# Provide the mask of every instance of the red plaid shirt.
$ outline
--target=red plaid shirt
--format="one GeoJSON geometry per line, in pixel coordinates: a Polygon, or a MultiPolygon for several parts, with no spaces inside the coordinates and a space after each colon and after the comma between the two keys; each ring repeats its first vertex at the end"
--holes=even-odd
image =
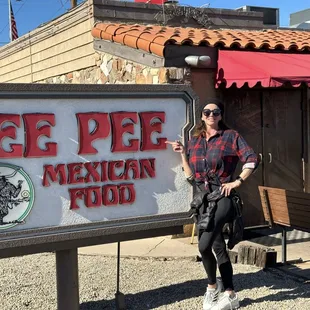
{"type": "Polygon", "coordinates": [[[189,164],[195,175],[195,178],[199,180],[205,180],[207,173],[211,172],[217,175],[222,183],[231,182],[239,160],[244,163],[243,168],[249,168],[256,169],[259,163],[258,158],[251,147],[248,146],[246,142],[238,132],[229,129],[229,130],[218,131],[216,135],[211,137],[207,142],[204,136],[192,137],[189,142],[187,150],[188,154],[189,164]]]}

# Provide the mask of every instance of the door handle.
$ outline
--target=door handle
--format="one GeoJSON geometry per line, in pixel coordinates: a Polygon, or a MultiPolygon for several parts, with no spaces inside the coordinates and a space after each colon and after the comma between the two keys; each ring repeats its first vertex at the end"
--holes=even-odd
{"type": "Polygon", "coordinates": [[[272,154],[270,153],[268,153],[269,157],[269,164],[272,163],[273,157],[272,159],[272,154]]]}
{"type": "Polygon", "coordinates": [[[259,155],[260,161],[261,163],[263,161],[263,157],[262,153],[257,154],[259,155]]]}

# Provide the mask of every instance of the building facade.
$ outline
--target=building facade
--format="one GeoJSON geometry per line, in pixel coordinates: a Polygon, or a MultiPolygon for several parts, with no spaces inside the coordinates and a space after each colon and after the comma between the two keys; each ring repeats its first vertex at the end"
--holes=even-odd
{"type": "Polygon", "coordinates": [[[225,100],[225,121],[233,128],[239,131],[259,155],[261,159],[261,164],[258,170],[240,189],[245,204],[244,213],[246,225],[251,227],[265,224],[258,191],[258,185],[285,188],[293,190],[310,192],[309,153],[309,90],[310,74],[301,72],[299,68],[304,67],[306,72],[310,72],[310,32],[304,31],[265,29],[262,13],[227,10],[205,9],[176,6],[162,8],[157,5],[104,0],[89,0],[57,19],[0,49],[0,82],[102,84],[189,84],[200,98],[200,105],[196,112],[196,119],[200,118],[199,109],[208,97],[219,97],[225,100]]]}

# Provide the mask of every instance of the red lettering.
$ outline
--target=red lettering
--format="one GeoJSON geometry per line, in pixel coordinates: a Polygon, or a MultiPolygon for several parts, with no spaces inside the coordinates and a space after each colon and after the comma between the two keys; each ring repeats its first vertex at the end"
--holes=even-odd
{"type": "Polygon", "coordinates": [[[25,129],[25,148],[24,157],[48,157],[57,156],[57,143],[51,142],[45,144],[45,149],[42,150],[38,145],[38,141],[41,136],[44,136],[50,138],[51,136],[51,126],[55,126],[55,114],[23,114],[23,118],[25,129]],[[43,122],[47,122],[48,124],[41,125],[39,124],[43,122]]]}
{"type": "Polygon", "coordinates": [[[141,159],[140,162],[140,178],[143,179],[147,178],[146,172],[150,178],[155,178],[156,174],[155,173],[155,158],[150,158],[152,159],[141,159]]]}
{"type": "Polygon", "coordinates": [[[2,143],[5,138],[10,138],[14,140],[16,139],[16,127],[12,126],[8,126],[4,128],[3,129],[3,125],[7,122],[13,123],[15,126],[20,127],[20,116],[16,114],[0,114],[0,157],[3,158],[19,158],[23,156],[23,145],[19,144],[9,144],[11,149],[10,151],[5,151],[2,146],[2,143]]]}
{"type": "Polygon", "coordinates": [[[134,184],[122,184],[120,185],[119,186],[119,204],[123,205],[127,204],[131,204],[135,202],[136,196],[135,190],[134,188],[134,184]]]}
{"type": "Polygon", "coordinates": [[[85,203],[86,207],[90,208],[93,207],[99,207],[102,205],[102,201],[101,188],[99,187],[89,187],[85,189],[86,194],[85,197],[85,203]]]}
{"type": "Polygon", "coordinates": [[[84,165],[85,169],[86,167],[87,173],[85,177],[85,183],[96,182],[100,182],[100,175],[96,169],[97,169],[100,164],[99,162],[88,162],[84,163],[84,165]]]}
{"type": "Polygon", "coordinates": [[[108,113],[90,112],[92,113],[77,113],[76,116],[78,121],[79,135],[79,147],[78,154],[97,154],[97,150],[92,146],[92,142],[98,139],[103,139],[108,137],[110,133],[110,125],[108,113]],[[95,129],[90,132],[89,124],[92,119],[96,124],[95,129]]]}
{"type": "Polygon", "coordinates": [[[79,207],[76,201],[78,199],[82,200],[85,195],[85,188],[72,188],[74,189],[69,189],[70,201],[70,209],[79,209],[79,207]]]}
{"type": "Polygon", "coordinates": [[[84,183],[85,181],[84,177],[81,176],[81,171],[84,165],[83,163],[72,163],[67,165],[68,173],[68,184],[77,184],[84,183]]]}
{"type": "Polygon", "coordinates": [[[119,195],[117,185],[106,185],[101,189],[103,189],[102,193],[103,197],[103,205],[108,206],[117,205],[119,201],[119,195]]]}
{"type": "Polygon", "coordinates": [[[112,134],[112,143],[111,152],[137,152],[139,149],[139,139],[128,139],[128,146],[123,144],[123,138],[124,134],[128,133],[134,135],[134,126],[137,122],[137,113],[133,112],[114,112],[109,115],[111,115],[112,129],[113,127],[112,134]],[[130,123],[123,124],[125,120],[130,120],[130,123]]]}
{"type": "Polygon", "coordinates": [[[157,150],[162,150],[167,148],[167,146],[164,142],[168,139],[166,138],[157,138],[157,144],[153,144],[152,141],[152,137],[153,133],[161,133],[162,131],[162,123],[165,123],[165,113],[163,112],[143,112],[139,113],[140,117],[141,127],[141,134],[142,138],[141,147],[141,151],[157,150]]]}
{"type": "Polygon", "coordinates": [[[139,179],[140,177],[139,171],[140,171],[138,162],[137,160],[129,159],[130,160],[126,160],[125,168],[124,177],[125,180],[132,179],[139,179]],[[130,172],[132,172],[132,177],[130,176],[130,172]]]}
{"type": "Polygon", "coordinates": [[[107,171],[106,173],[107,169],[108,162],[106,161],[102,161],[101,164],[101,182],[105,182],[108,180],[107,171]]]}
{"type": "Polygon", "coordinates": [[[83,200],[84,204],[87,208],[97,208],[103,205],[104,206],[128,205],[134,203],[136,199],[136,194],[134,184],[120,184],[116,185],[112,184],[108,184],[101,187],[95,186],[84,188],[77,188],[69,189],[70,203],[70,210],[80,209],[77,200],[83,200]]]}
{"type": "Polygon", "coordinates": [[[109,180],[113,181],[117,181],[125,179],[124,178],[123,167],[124,169],[125,162],[121,160],[117,160],[119,161],[112,161],[108,162],[108,172],[109,180]],[[116,173],[116,169],[122,169],[122,171],[118,176],[116,173]]]}
{"type": "Polygon", "coordinates": [[[65,168],[65,164],[59,164],[55,167],[55,169],[53,165],[45,165],[44,168],[42,185],[45,187],[51,186],[50,185],[50,183],[48,179],[49,179],[53,182],[57,182],[58,181],[60,185],[67,184],[67,181],[65,168]]]}

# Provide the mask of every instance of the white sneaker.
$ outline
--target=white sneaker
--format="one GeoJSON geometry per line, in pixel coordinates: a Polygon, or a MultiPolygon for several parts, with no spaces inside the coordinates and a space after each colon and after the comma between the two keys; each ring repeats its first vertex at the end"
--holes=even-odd
{"type": "Polygon", "coordinates": [[[231,298],[228,292],[224,292],[220,299],[219,299],[217,304],[212,307],[211,310],[231,310],[240,308],[239,301],[237,294],[235,294],[233,298],[231,298]]]}
{"type": "Polygon", "coordinates": [[[203,309],[204,310],[209,310],[214,306],[216,305],[219,299],[220,294],[223,288],[222,282],[217,279],[216,281],[217,287],[213,289],[207,288],[207,290],[204,296],[203,309]]]}

